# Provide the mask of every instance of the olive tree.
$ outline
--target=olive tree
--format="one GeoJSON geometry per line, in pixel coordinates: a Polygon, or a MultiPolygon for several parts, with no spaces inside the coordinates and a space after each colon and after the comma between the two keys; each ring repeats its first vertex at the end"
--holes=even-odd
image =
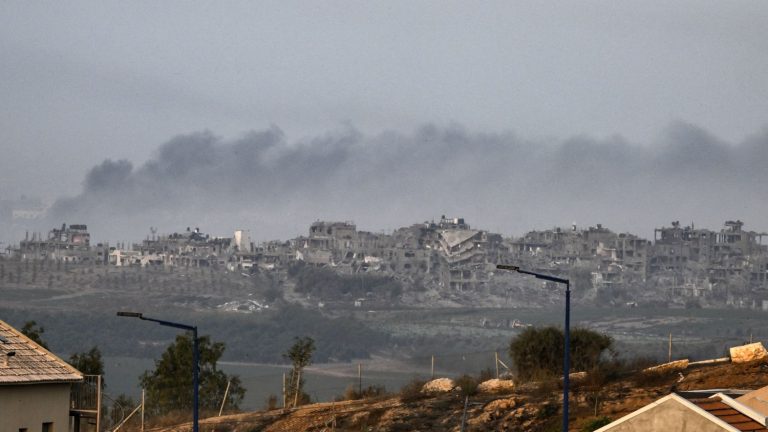
{"type": "MultiPolygon", "coordinates": [[[[140,377],[141,386],[146,390],[146,410],[152,414],[163,414],[176,410],[190,409],[193,404],[193,341],[190,333],[176,336],[175,342],[168,347],[159,360],[155,361],[155,370],[145,372],[140,377]]],[[[211,341],[209,336],[203,336],[198,339],[199,343],[199,405],[201,409],[218,409],[224,396],[228,382],[230,383],[226,406],[237,409],[245,394],[245,390],[242,386],[239,377],[227,375],[216,366],[225,349],[225,343],[211,341]]]]}
{"type": "Polygon", "coordinates": [[[310,365],[312,361],[312,356],[315,350],[315,345],[314,340],[310,337],[296,337],[293,344],[286,353],[282,354],[284,358],[291,361],[292,365],[292,369],[289,373],[286,391],[286,397],[287,405],[292,406],[296,406],[305,403],[309,401],[309,397],[303,390],[305,381],[302,376],[302,372],[305,367],[310,365]]]}
{"type": "MultiPolygon", "coordinates": [[[[509,351],[510,357],[514,363],[520,379],[525,380],[561,374],[564,354],[564,333],[562,329],[550,326],[541,328],[528,328],[511,340],[509,351]]],[[[571,329],[571,342],[570,346],[571,362],[571,369],[582,371],[590,370],[598,365],[604,352],[612,352],[613,341],[610,337],[588,329],[580,328],[571,329]]]]}

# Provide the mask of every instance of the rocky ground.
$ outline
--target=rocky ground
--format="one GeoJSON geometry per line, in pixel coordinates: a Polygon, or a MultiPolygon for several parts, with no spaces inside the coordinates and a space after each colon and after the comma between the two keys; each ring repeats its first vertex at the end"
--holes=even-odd
{"type": "MultiPolygon", "coordinates": [[[[298,408],[236,414],[204,419],[201,423],[201,431],[237,432],[264,431],[371,431],[384,432],[407,431],[460,431],[466,406],[465,431],[558,431],[560,427],[561,390],[556,382],[526,384],[494,393],[477,393],[466,398],[460,390],[427,394],[406,393],[382,398],[307,405],[298,408]]],[[[596,384],[588,378],[573,384],[570,430],[580,431],[597,417],[619,418],[673,391],[695,390],[719,388],[754,389],[768,385],[768,362],[759,361],[746,364],[723,364],[650,375],[639,373],[625,374],[620,378],[596,384]]],[[[187,423],[153,430],[166,432],[186,432],[191,430],[191,424],[187,423]]]]}

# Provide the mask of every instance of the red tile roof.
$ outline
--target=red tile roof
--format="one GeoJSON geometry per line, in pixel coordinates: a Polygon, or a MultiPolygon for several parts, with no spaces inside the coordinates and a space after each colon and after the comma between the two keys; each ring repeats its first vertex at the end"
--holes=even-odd
{"type": "Polygon", "coordinates": [[[717,417],[721,420],[741,431],[758,432],[768,432],[768,428],[755,420],[745,415],[728,405],[722,402],[720,396],[704,399],[689,400],[700,408],[717,417]]]}

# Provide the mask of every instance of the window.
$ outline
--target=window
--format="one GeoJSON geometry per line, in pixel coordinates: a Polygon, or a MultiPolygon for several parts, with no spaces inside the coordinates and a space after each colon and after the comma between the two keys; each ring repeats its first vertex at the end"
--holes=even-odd
{"type": "Polygon", "coordinates": [[[17,431],[22,432],[26,432],[29,430],[26,428],[19,428],[19,430],[17,431]]]}
{"type": "Polygon", "coordinates": [[[53,423],[54,422],[44,422],[42,425],[42,432],[54,432],[53,423]]]}

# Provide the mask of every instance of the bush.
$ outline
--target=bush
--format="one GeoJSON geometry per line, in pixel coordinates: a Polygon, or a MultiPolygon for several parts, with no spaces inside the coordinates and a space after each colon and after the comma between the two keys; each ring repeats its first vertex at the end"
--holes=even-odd
{"type": "Polygon", "coordinates": [[[466,374],[455,380],[456,385],[460,388],[462,396],[472,396],[477,394],[478,380],[471,376],[466,374]]]}
{"type": "MultiPolygon", "coordinates": [[[[564,334],[562,330],[555,327],[546,327],[542,328],[528,328],[510,342],[509,353],[516,367],[519,379],[524,380],[530,380],[535,377],[558,376],[562,374],[564,347],[564,334]]],[[[591,369],[598,365],[604,352],[612,352],[613,341],[610,337],[587,329],[577,328],[571,330],[571,370],[583,371],[591,369]]]]}
{"type": "Polygon", "coordinates": [[[336,401],[367,399],[386,395],[387,393],[385,387],[380,385],[370,385],[362,389],[361,392],[357,390],[359,386],[353,385],[349,385],[345,390],[344,394],[335,398],[336,401]]]}
{"type": "Polygon", "coordinates": [[[549,419],[554,416],[558,414],[559,410],[559,406],[555,402],[551,401],[548,401],[541,405],[540,410],[536,414],[536,419],[549,419]]]}
{"type": "Polygon", "coordinates": [[[265,406],[267,410],[274,410],[278,408],[278,398],[275,394],[270,394],[266,400],[265,406]]]}
{"type": "Polygon", "coordinates": [[[401,388],[400,395],[400,401],[404,403],[409,403],[417,401],[422,399],[427,396],[421,392],[423,387],[426,383],[426,381],[418,378],[415,378],[401,388]]]}
{"type": "Polygon", "coordinates": [[[487,368],[480,371],[478,381],[481,383],[487,381],[491,379],[496,378],[495,372],[490,368],[487,368]]]}
{"type": "Polygon", "coordinates": [[[611,419],[607,417],[603,416],[598,418],[593,419],[586,423],[584,427],[579,431],[584,432],[592,432],[602,427],[611,423],[611,419]]]}
{"type": "Polygon", "coordinates": [[[551,397],[555,393],[562,393],[562,382],[556,378],[550,376],[544,379],[537,380],[536,385],[531,388],[530,393],[533,398],[540,399],[546,399],[551,397]]]}

